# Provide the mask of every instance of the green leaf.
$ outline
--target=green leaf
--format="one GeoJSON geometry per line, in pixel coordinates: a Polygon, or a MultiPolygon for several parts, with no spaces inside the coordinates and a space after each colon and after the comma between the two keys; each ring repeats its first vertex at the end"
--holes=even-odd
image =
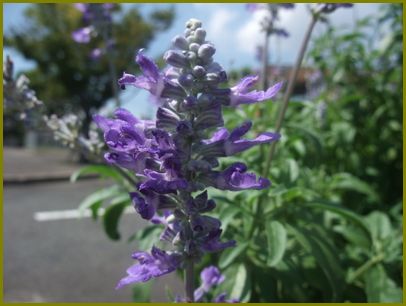
{"type": "Polygon", "coordinates": [[[308,200],[308,201],[314,198],[319,196],[316,192],[310,189],[305,188],[297,186],[295,187],[289,188],[285,190],[282,194],[282,199],[286,202],[291,201],[295,199],[301,199],[308,200]]]}
{"type": "Polygon", "coordinates": [[[384,213],[378,211],[374,211],[369,214],[365,219],[370,229],[372,236],[374,240],[383,240],[388,237],[391,233],[392,232],[392,228],[390,220],[388,216],[384,213]]]}
{"type": "Polygon", "coordinates": [[[97,174],[105,178],[112,178],[115,180],[121,180],[122,178],[120,174],[117,170],[110,166],[106,165],[89,165],[84,167],[83,167],[76,171],[71,175],[70,180],[71,182],[75,182],[79,179],[78,178],[84,175],[93,174],[97,174]]]}
{"type": "Polygon", "coordinates": [[[221,211],[219,219],[221,220],[222,224],[222,228],[224,232],[226,232],[229,224],[233,221],[233,218],[237,215],[240,210],[237,208],[232,206],[228,206],[222,211],[221,211]]]}
{"type": "Polygon", "coordinates": [[[244,264],[240,263],[239,264],[235,264],[229,267],[225,273],[226,280],[221,286],[222,292],[228,292],[230,293],[229,297],[232,298],[237,299],[241,302],[248,302],[250,298],[251,294],[251,276],[244,264]]]}
{"type": "Polygon", "coordinates": [[[98,203],[115,196],[121,193],[120,187],[117,185],[112,185],[112,186],[100,189],[87,196],[79,205],[79,210],[83,212],[85,210],[98,203]]]}
{"type": "Polygon", "coordinates": [[[311,208],[316,208],[329,211],[335,213],[348,220],[352,222],[356,225],[360,227],[364,234],[371,243],[371,235],[369,229],[367,225],[362,218],[362,217],[353,212],[349,210],[334,204],[332,204],[329,202],[318,200],[318,202],[314,202],[306,203],[303,204],[311,208]]]}
{"type": "Polygon", "coordinates": [[[287,225],[290,233],[294,235],[299,244],[309,253],[313,255],[316,261],[317,265],[319,265],[327,279],[331,289],[331,296],[332,302],[339,300],[344,286],[344,274],[340,266],[339,259],[335,253],[328,247],[328,245],[313,232],[300,228],[294,228],[293,226],[287,225]]]}
{"type": "Polygon", "coordinates": [[[379,196],[373,188],[372,188],[366,183],[354,176],[348,173],[340,173],[333,176],[333,180],[331,184],[331,188],[334,189],[350,190],[358,192],[367,195],[369,199],[375,202],[379,201],[379,196]]]}
{"type": "Polygon", "coordinates": [[[365,282],[365,286],[367,297],[369,303],[402,303],[402,289],[398,287],[394,281],[388,277],[382,264],[377,264],[365,272],[364,276],[365,282]]]}
{"type": "Polygon", "coordinates": [[[294,159],[289,159],[287,160],[289,167],[289,169],[290,181],[293,182],[298,178],[299,174],[299,167],[297,163],[294,159]]]}
{"type": "Polygon", "coordinates": [[[155,242],[157,238],[162,231],[162,227],[161,226],[153,225],[146,224],[146,226],[138,231],[128,239],[129,242],[136,241],[137,241],[138,249],[143,250],[150,250],[155,242]]]}
{"type": "Polygon", "coordinates": [[[127,206],[128,205],[128,201],[124,201],[113,205],[109,206],[106,210],[103,216],[103,223],[105,231],[108,237],[113,240],[118,240],[120,239],[120,235],[118,231],[118,227],[119,219],[121,216],[124,210],[127,206]]]}
{"type": "Polygon", "coordinates": [[[239,243],[236,247],[225,250],[220,257],[219,262],[219,269],[223,269],[229,266],[241,253],[247,249],[249,242],[242,242],[244,243],[239,243]]]}
{"type": "Polygon", "coordinates": [[[137,303],[150,302],[152,285],[153,285],[154,281],[150,279],[150,281],[143,283],[138,283],[133,287],[132,294],[133,301],[137,303]]]}
{"type": "Polygon", "coordinates": [[[268,250],[268,256],[267,265],[272,267],[278,264],[283,257],[286,248],[287,238],[287,233],[284,226],[280,222],[276,221],[272,221],[265,224],[267,240],[268,250]]]}
{"type": "MultiPolygon", "coordinates": [[[[302,125],[298,124],[286,123],[285,127],[294,129],[301,133],[310,140],[314,143],[315,147],[319,154],[321,153],[323,146],[322,140],[321,136],[317,134],[313,129],[307,128],[302,125]]],[[[303,153],[305,153],[305,149],[303,149],[303,153]]],[[[303,141],[302,143],[303,147],[304,147],[303,141]]],[[[297,146],[296,149],[298,149],[297,146]]]]}

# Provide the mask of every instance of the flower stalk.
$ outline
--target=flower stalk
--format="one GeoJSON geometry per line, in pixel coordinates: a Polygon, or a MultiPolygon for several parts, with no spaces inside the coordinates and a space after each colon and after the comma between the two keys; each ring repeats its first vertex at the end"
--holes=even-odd
{"type": "MultiPolygon", "coordinates": [[[[223,170],[216,169],[220,164],[218,158],[234,155],[257,145],[278,140],[281,135],[264,131],[251,140],[242,138],[252,127],[250,120],[229,131],[224,127],[222,108],[265,101],[276,95],[281,87],[279,83],[263,91],[250,90],[258,80],[258,76],[247,76],[232,88],[223,88],[227,78],[226,71],[212,58],[216,51],[213,44],[206,40],[206,33],[199,20],[192,19],[187,22],[184,35],[177,35],[172,41],[174,47],[164,53],[164,59],[169,67],[163,71],[140,50],[135,58],[142,71],[141,77],[124,72],[118,83],[123,90],[130,85],[150,91],[159,106],[156,115],[156,121],[139,120],[128,111],[120,108],[115,111],[115,118],[111,119],[96,115],[94,121],[104,133],[104,139],[109,149],[104,158],[109,164],[130,170],[141,180],[134,185],[135,191],[129,193],[135,209],[144,219],[165,226],[160,238],[172,247],[167,251],[154,246],[150,252],[135,252],[131,257],[139,262],[127,269],[127,276],[121,279],[116,288],[137,282],[142,282],[174,271],[179,268],[184,270],[185,297],[179,299],[189,302],[199,300],[209,287],[200,287],[195,290],[194,281],[194,266],[205,253],[221,251],[236,244],[235,240],[221,241],[221,221],[205,214],[215,208],[216,204],[213,199],[208,198],[207,188],[211,187],[223,190],[237,191],[249,189],[261,190],[270,186],[270,181],[248,172],[245,163],[235,162],[223,170]]],[[[225,300],[224,294],[218,300],[225,300]]]]}
{"type": "MultiPolygon", "coordinates": [[[[283,97],[281,108],[278,115],[276,122],[275,130],[279,133],[281,129],[286,112],[297,78],[298,73],[301,67],[301,65],[309,43],[311,35],[318,18],[317,15],[313,14],[311,21],[307,29],[299,51],[295,64],[289,78],[288,85],[285,93],[283,97]]],[[[274,156],[275,150],[275,142],[270,145],[269,153],[267,156],[266,162],[263,174],[266,178],[269,174],[271,163],[274,156]]]]}

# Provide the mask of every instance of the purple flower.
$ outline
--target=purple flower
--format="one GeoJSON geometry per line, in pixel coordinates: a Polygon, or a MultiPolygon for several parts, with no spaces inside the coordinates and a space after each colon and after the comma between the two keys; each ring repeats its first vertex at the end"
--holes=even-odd
{"type": "Polygon", "coordinates": [[[220,294],[215,298],[214,297],[213,303],[237,303],[241,302],[237,299],[226,299],[227,294],[225,292],[220,294]]]}
{"type": "Polygon", "coordinates": [[[220,272],[218,268],[214,266],[210,266],[204,269],[203,269],[200,275],[202,282],[201,286],[195,290],[194,295],[195,301],[200,301],[205,293],[210,292],[211,288],[220,284],[225,280],[225,278],[220,272]]]}
{"type": "Polygon", "coordinates": [[[99,48],[96,48],[92,50],[90,54],[90,58],[93,60],[98,60],[103,54],[103,50],[99,48]]]}
{"type": "Polygon", "coordinates": [[[229,133],[226,128],[220,128],[213,134],[211,138],[202,141],[203,145],[199,146],[199,154],[206,156],[231,156],[248,149],[256,145],[267,143],[274,141],[279,140],[281,134],[268,132],[260,133],[255,139],[241,139],[250,129],[252,125],[252,122],[248,121],[236,128],[229,133]]]}
{"type": "MultiPolygon", "coordinates": [[[[140,262],[128,270],[128,276],[121,281],[118,287],[132,282],[143,281],[168,273],[176,269],[180,263],[179,256],[197,261],[207,252],[217,252],[236,245],[234,240],[222,242],[221,237],[221,220],[203,214],[216,208],[216,203],[208,197],[206,188],[213,187],[222,190],[238,191],[248,189],[260,190],[270,186],[269,180],[248,172],[245,163],[234,163],[224,170],[216,169],[220,164],[218,158],[237,154],[256,145],[268,143],[279,139],[280,135],[276,133],[264,132],[251,139],[243,139],[253,125],[248,121],[230,131],[224,128],[223,107],[260,102],[269,99],[276,95],[282,84],[277,84],[265,91],[250,91],[258,80],[258,76],[250,76],[243,79],[233,88],[226,88],[227,75],[222,66],[213,60],[216,49],[212,44],[205,40],[206,33],[201,27],[201,21],[192,19],[187,22],[186,35],[174,37],[173,44],[177,49],[166,51],[164,59],[170,67],[161,72],[156,64],[140,50],[135,58],[142,71],[141,76],[124,73],[118,82],[122,88],[131,85],[149,91],[160,104],[157,110],[155,122],[140,120],[124,109],[117,109],[112,120],[101,116],[95,116],[94,120],[102,131],[109,150],[105,155],[106,161],[134,172],[139,180],[130,196],[136,211],[145,219],[157,224],[162,224],[166,227],[159,238],[172,244],[173,248],[178,251],[175,264],[171,256],[161,250],[153,249],[152,255],[137,252],[135,258],[140,262]],[[162,210],[168,210],[163,217],[158,214],[162,210]],[[210,137],[208,131],[218,128],[210,137]],[[200,191],[198,195],[193,194],[200,191]]],[[[210,267],[202,272],[203,285],[196,292],[197,301],[213,286],[222,282],[224,278],[215,267],[210,267]]],[[[218,300],[226,300],[221,295],[218,300]]]]}
{"type": "Polygon", "coordinates": [[[169,273],[173,271],[178,268],[181,262],[181,256],[176,253],[168,253],[155,247],[153,247],[150,254],[143,252],[135,252],[131,257],[140,263],[135,264],[126,270],[128,275],[120,280],[116,287],[118,289],[130,284],[135,283],[141,282],[145,282],[153,278],[161,276],[169,273]]]}
{"type": "Polygon", "coordinates": [[[149,58],[143,55],[143,49],[140,49],[136,57],[136,62],[140,67],[143,73],[143,76],[136,77],[133,75],[125,73],[123,74],[122,78],[119,79],[118,84],[124,89],[126,85],[130,85],[147,90],[153,95],[160,96],[164,88],[164,80],[156,64],[149,58]]]}
{"type": "Polygon", "coordinates": [[[221,251],[227,248],[236,246],[236,242],[235,240],[231,240],[224,242],[220,242],[220,238],[222,231],[221,229],[217,229],[210,232],[204,237],[203,242],[201,245],[201,247],[204,251],[209,252],[216,252],[221,251]]]}
{"type": "Polygon", "coordinates": [[[249,76],[244,78],[235,86],[231,88],[230,101],[230,106],[236,106],[242,104],[250,104],[267,100],[273,97],[278,93],[284,83],[282,82],[277,83],[265,91],[258,91],[254,90],[250,92],[248,92],[250,88],[252,88],[258,80],[258,76],[249,76]]]}
{"type": "Polygon", "coordinates": [[[246,173],[247,167],[245,164],[236,162],[221,172],[217,171],[213,171],[207,174],[207,182],[217,189],[224,190],[237,191],[247,189],[252,189],[259,190],[267,188],[270,186],[270,182],[268,179],[260,177],[258,180],[254,173],[246,173]]]}
{"type": "Polygon", "coordinates": [[[89,43],[94,32],[94,28],[92,26],[88,26],[88,27],[81,28],[73,32],[72,33],[72,39],[78,43],[89,43]]]}

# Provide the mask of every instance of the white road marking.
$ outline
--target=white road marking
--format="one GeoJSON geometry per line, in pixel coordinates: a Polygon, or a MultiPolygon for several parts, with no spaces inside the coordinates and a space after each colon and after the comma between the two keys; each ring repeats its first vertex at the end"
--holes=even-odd
{"type": "MultiPolygon", "coordinates": [[[[87,209],[88,210],[81,211],[77,209],[73,209],[75,210],[66,210],[52,211],[36,212],[33,216],[34,220],[39,221],[37,222],[52,221],[59,220],[88,218],[91,217],[91,210],[87,209]]],[[[135,211],[133,207],[126,207],[123,213],[125,214],[129,214],[134,212],[135,211]]],[[[105,210],[104,208],[100,208],[98,211],[98,216],[102,216],[103,215],[105,210]]]]}

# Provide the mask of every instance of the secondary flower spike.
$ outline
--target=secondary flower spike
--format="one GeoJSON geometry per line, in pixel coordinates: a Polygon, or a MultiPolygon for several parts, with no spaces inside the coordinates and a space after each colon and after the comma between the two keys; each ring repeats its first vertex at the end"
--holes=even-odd
{"type": "MultiPolygon", "coordinates": [[[[245,163],[235,163],[224,169],[219,168],[219,158],[237,154],[254,146],[279,140],[280,134],[265,132],[247,138],[253,123],[248,121],[230,131],[224,128],[223,108],[265,101],[275,96],[283,84],[279,83],[264,91],[252,90],[258,77],[248,76],[230,88],[226,88],[227,74],[220,64],[213,59],[216,52],[215,46],[205,39],[207,35],[200,21],[192,19],[187,22],[184,35],[178,35],[172,40],[173,48],[164,52],[164,60],[168,66],[162,72],[151,58],[146,56],[144,49],[138,52],[135,59],[142,72],[139,76],[125,72],[118,82],[122,89],[130,85],[150,92],[159,103],[155,121],[140,120],[124,109],[115,110],[115,118],[111,119],[95,115],[94,120],[104,134],[104,139],[109,149],[105,156],[106,162],[129,170],[140,179],[130,194],[133,206],[142,218],[165,227],[160,239],[172,245],[170,250],[164,251],[154,247],[150,253],[138,252],[132,257],[138,262],[126,271],[128,275],[119,282],[118,288],[129,284],[148,280],[184,267],[187,261],[198,261],[205,252],[217,252],[236,245],[235,240],[221,241],[221,221],[203,214],[216,208],[216,203],[208,197],[206,189],[212,187],[222,190],[238,191],[251,189],[256,190],[270,187],[269,180],[248,171],[245,163]]],[[[223,278],[213,267],[201,274],[205,284],[200,291],[206,291],[212,284],[221,282],[223,278]]],[[[218,301],[226,300],[224,296],[219,296],[218,301]]]]}

